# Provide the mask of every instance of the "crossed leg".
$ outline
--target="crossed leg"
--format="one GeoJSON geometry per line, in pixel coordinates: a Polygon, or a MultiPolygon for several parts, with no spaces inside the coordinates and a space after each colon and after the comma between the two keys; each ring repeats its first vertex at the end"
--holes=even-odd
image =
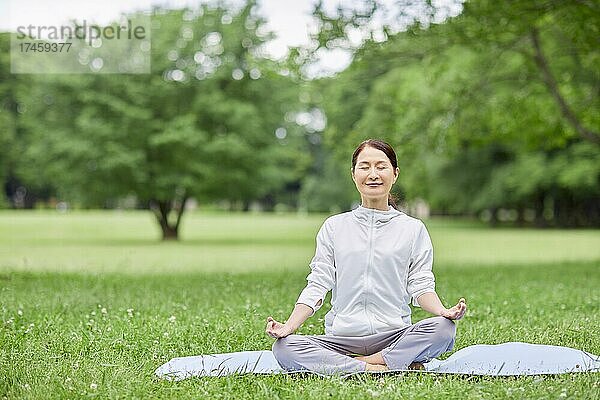
{"type": "Polygon", "coordinates": [[[328,336],[322,335],[291,335],[277,340],[273,345],[273,354],[280,365],[287,370],[308,370],[326,374],[333,374],[343,372],[355,372],[369,370],[383,370],[388,369],[397,370],[406,369],[414,362],[426,362],[444,352],[452,349],[454,342],[456,327],[453,321],[440,317],[433,317],[418,322],[406,328],[359,337],[328,336]],[[365,354],[368,356],[351,357],[355,354],[365,354]]]}
{"type": "Polygon", "coordinates": [[[392,343],[380,350],[381,344],[376,341],[372,347],[366,350],[369,355],[356,358],[367,363],[367,370],[382,370],[380,366],[384,366],[388,369],[421,369],[423,363],[453,348],[456,331],[456,326],[454,322],[443,317],[433,317],[418,322],[403,331],[400,336],[393,339],[392,343]]]}

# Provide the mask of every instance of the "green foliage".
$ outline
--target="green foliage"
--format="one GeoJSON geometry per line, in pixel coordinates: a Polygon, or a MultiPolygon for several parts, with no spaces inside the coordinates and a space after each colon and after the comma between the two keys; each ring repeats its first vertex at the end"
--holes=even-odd
{"type": "Polygon", "coordinates": [[[345,160],[342,162],[337,162],[331,157],[325,160],[321,169],[322,173],[308,175],[303,182],[299,203],[302,208],[309,211],[330,212],[335,213],[348,210],[356,202],[360,201],[360,197],[357,193],[350,175],[350,164],[345,160]]]}
{"type": "MultiPolygon", "coordinates": [[[[17,152],[14,146],[17,132],[17,114],[16,91],[17,81],[10,76],[10,38],[8,34],[0,33],[0,184],[6,182],[11,166],[17,159],[17,152]]],[[[7,204],[4,191],[3,189],[0,193],[0,208],[5,208],[7,204]]]]}
{"type": "Polygon", "coordinates": [[[280,73],[280,65],[262,56],[261,47],[269,35],[265,33],[265,21],[253,13],[255,2],[249,2],[235,13],[224,8],[204,5],[197,9],[170,10],[154,9],[152,17],[152,71],[150,75],[132,75],[32,76],[33,83],[23,93],[23,104],[27,111],[21,118],[27,134],[22,139],[25,150],[16,173],[32,187],[40,189],[50,181],[59,198],[89,206],[102,206],[123,196],[134,195],[142,205],[156,204],[160,220],[169,222],[169,213],[191,197],[206,202],[224,199],[249,202],[283,190],[288,183],[298,181],[308,163],[302,151],[306,141],[291,128],[289,137],[283,142],[274,136],[275,129],[289,126],[283,115],[298,108],[296,82],[280,73]]]}
{"type": "MultiPolygon", "coordinates": [[[[34,192],[51,192],[62,199],[88,206],[105,206],[122,197],[134,195],[141,204],[162,204],[159,209],[168,214],[193,196],[203,203],[224,200],[247,206],[256,199],[271,208],[278,202],[319,211],[348,209],[358,198],[347,173],[353,148],[365,138],[378,137],[390,141],[398,151],[401,173],[396,189],[407,202],[425,198],[435,212],[467,214],[495,213],[501,209],[518,210],[520,223],[532,209],[538,225],[600,225],[600,175],[598,171],[600,108],[597,37],[600,30],[598,7],[591,2],[519,1],[501,4],[488,0],[466,1],[463,12],[457,16],[462,0],[453,1],[449,8],[424,0],[386,4],[378,0],[369,0],[339,7],[331,16],[319,2],[314,11],[320,30],[314,37],[318,48],[352,48],[355,56],[350,67],[336,76],[309,82],[301,81],[303,63],[314,60],[314,48],[294,48],[285,62],[274,62],[263,57],[261,47],[270,36],[252,1],[233,12],[219,5],[180,10],[155,9],[152,18],[152,74],[144,75],[28,76],[27,81],[16,75],[0,82],[0,180],[18,179],[34,192]],[[327,122],[325,131],[297,123],[298,112],[322,110],[327,122]],[[356,49],[348,37],[358,31],[365,33],[365,41],[356,49]],[[372,32],[375,20],[385,22],[381,32],[372,32]]],[[[8,57],[0,55],[0,75],[9,76],[8,57]]],[[[8,49],[7,35],[0,42],[8,49]]]]}
{"type": "MultiPolygon", "coordinates": [[[[100,204],[107,199],[134,193],[143,203],[150,200],[171,201],[178,192],[204,200],[227,199],[253,199],[297,176],[283,173],[286,177],[264,187],[252,183],[274,161],[268,156],[282,152],[272,133],[283,121],[284,107],[293,107],[290,97],[291,82],[276,74],[277,65],[253,55],[264,40],[256,32],[264,22],[250,14],[251,2],[236,15],[231,15],[225,9],[203,6],[198,13],[190,10],[167,11],[158,9],[153,14],[152,76],[89,76],[59,80],[44,77],[35,90],[40,96],[32,96],[30,118],[33,146],[28,152],[31,161],[45,158],[45,165],[61,174],[52,173],[52,180],[67,199],[78,198],[85,203],[100,204]],[[59,99],[49,106],[38,101],[46,91],[59,99]],[[250,72],[269,76],[269,81],[248,78],[250,72]],[[36,124],[42,121],[51,131],[43,131],[36,124]],[[240,80],[232,79],[234,72],[246,75],[240,80]],[[224,24],[225,16],[232,20],[224,24]]],[[[22,174],[33,181],[35,173],[26,167],[22,174]]]]}
{"type": "MultiPolygon", "coordinates": [[[[596,43],[600,20],[590,4],[531,2],[525,1],[502,4],[483,0],[466,3],[462,15],[425,29],[411,28],[393,35],[384,43],[366,42],[356,51],[353,65],[333,79],[321,82],[325,92],[323,106],[329,119],[324,140],[339,158],[350,153],[360,141],[368,137],[378,137],[392,142],[398,153],[401,172],[399,184],[408,201],[424,197],[437,213],[475,213],[502,208],[534,209],[539,222],[548,204],[554,204],[553,223],[560,225],[600,225],[600,195],[600,177],[597,166],[600,155],[599,108],[597,60],[600,56],[596,43]],[[557,208],[567,209],[560,219],[557,208]]],[[[339,10],[335,20],[348,26],[369,29],[368,24],[378,14],[374,8],[368,16],[350,8],[339,10]]],[[[348,30],[335,28],[328,40],[340,40],[348,34],[348,30]]],[[[322,27],[333,17],[322,18],[322,27]]],[[[418,2],[404,4],[408,9],[418,2]]]]}

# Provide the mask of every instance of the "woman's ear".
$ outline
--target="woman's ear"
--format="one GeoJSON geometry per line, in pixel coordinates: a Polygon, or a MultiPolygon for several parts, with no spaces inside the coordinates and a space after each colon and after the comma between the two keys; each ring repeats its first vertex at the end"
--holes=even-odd
{"type": "Polygon", "coordinates": [[[351,177],[354,183],[355,181],[356,183],[353,171],[353,168],[350,169],[351,175],[351,177]]]}
{"type": "Polygon", "coordinates": [[[396,167],[394,173],[395,174],[394,183],[395,183],[399,175],[399,169],[400,168],[396,167]]]}

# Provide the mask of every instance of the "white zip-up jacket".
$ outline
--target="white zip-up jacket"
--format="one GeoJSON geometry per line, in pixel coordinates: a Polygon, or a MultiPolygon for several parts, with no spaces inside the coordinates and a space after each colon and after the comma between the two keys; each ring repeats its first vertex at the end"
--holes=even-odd
{"type": "Polygon", "coordinates": [[[412,297],[413,305],[418,306],[417,299],[422,294],[435,291],[434,276],[432,272],[433,250],[429,234],[421,221],[391,207],[385,211],[358,206],[355,210],[328,217],[317,234],[315,255],[310,264],[311,271],[307,278],[308,283],[296,302],[310,306],[315,313],[322,305],[328,291],[332,290],[331,309],[325,316],[325,334],[339,336],[363,336],[404,327],[411,324],[411,311],[409,304],[412,297]]]}

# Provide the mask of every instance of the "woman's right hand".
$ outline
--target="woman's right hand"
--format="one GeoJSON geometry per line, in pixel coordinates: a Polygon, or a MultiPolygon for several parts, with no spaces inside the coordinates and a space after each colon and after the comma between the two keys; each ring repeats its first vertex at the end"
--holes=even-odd
{"type": "Polygon", "coordinates": [[[273,338],[280,338],[285,337],[289,335],[293,332],[288,326],[279,322],[275,320],[270,316],[267,318],[266,333],[273,338]]]}
{"type": "Polygon", "coordinates": [[[452,320],[458,320],[462,318],[464,316],[467,309],[466,301],[464,298],[460,298],[458,304],[453,307],[449,309],[445,309],[442,313],[441,316],[445,317],[452,320]]]}

